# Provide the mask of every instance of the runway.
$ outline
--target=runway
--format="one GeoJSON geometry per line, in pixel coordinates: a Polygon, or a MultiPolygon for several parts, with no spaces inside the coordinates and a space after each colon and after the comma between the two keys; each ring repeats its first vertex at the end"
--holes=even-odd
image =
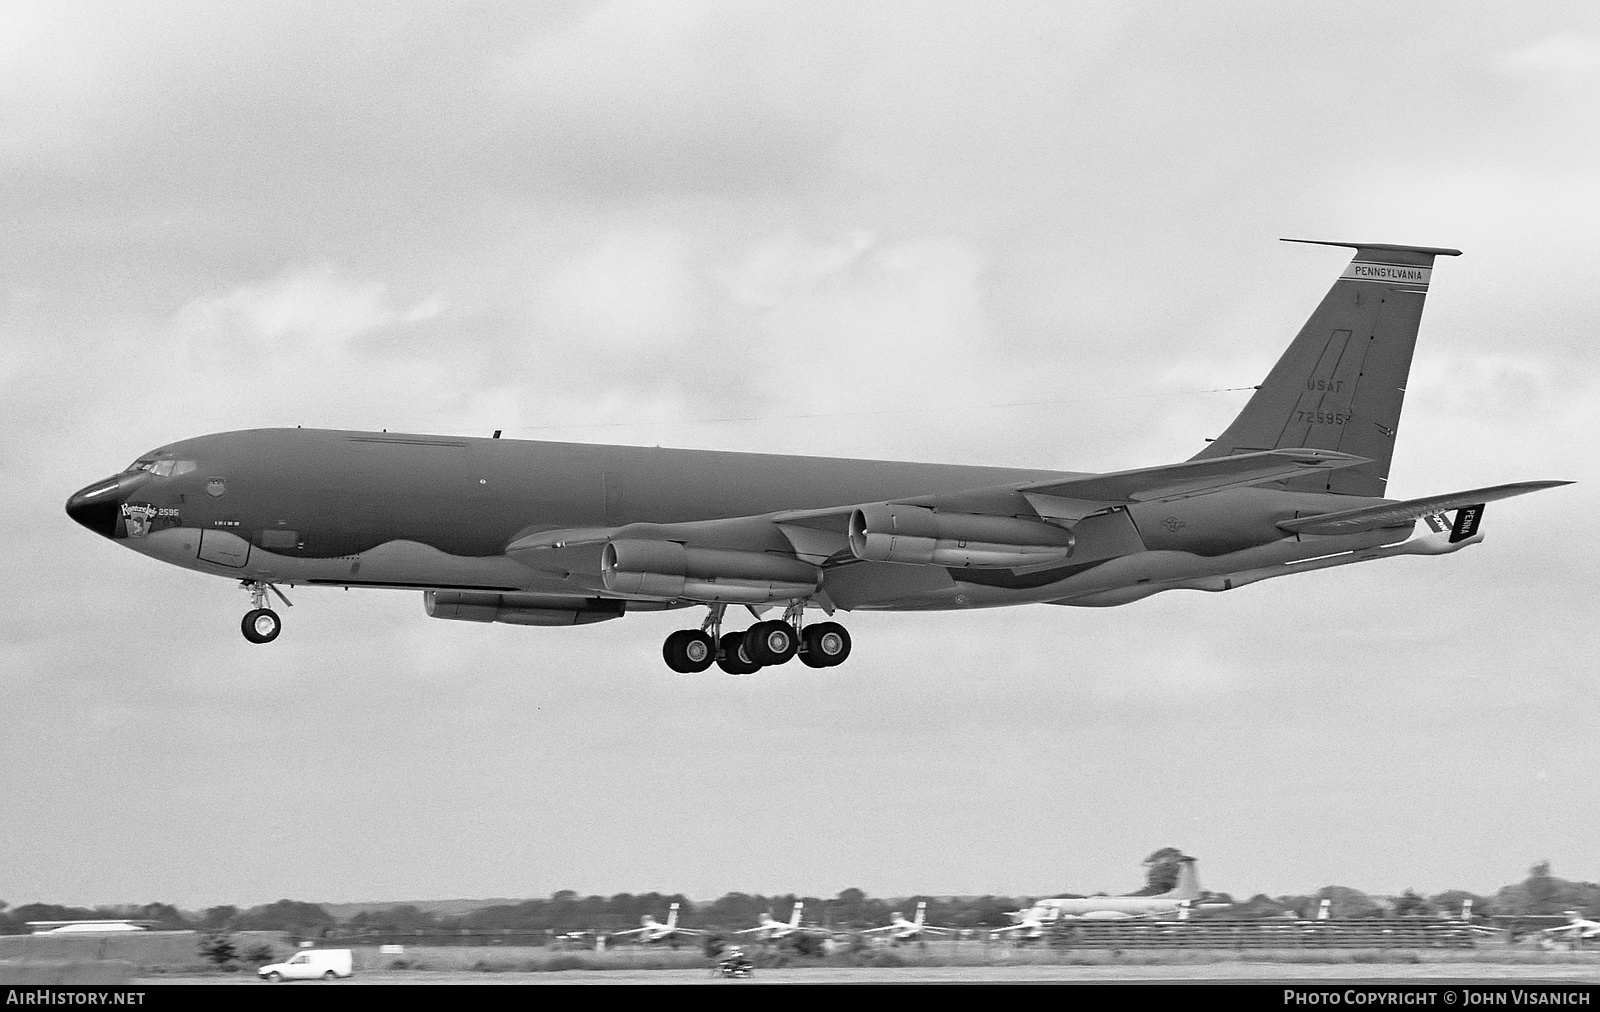
{"type": "MultiPolygon", "coordinates": [[[[1222,962],[1211,964],[1120,966],[1041,965],[933,967],[788,967],[759,970],[748,979],[726,980],[712,975],[709,969],[687,969],[520,972],[439,971],[371,971],[329,984],[314,982],[275,985],[282,987],[418,984],[423,985],[499,985],[716,984],[726,986],[761,984],[1095,983],[1156,984],[1235,983],[1299,984],[1421,983],[1447,985],[1526,983],[1600,985],[1600,962],[1587,963],[1509,964],[1459,962],[1375,964],[1292,964],[1273,962],[1222,962]]],[[[129,984],[244,984],[273,987],[244,974],[219,975],[154,975],[134,978],[129,984]]]]}

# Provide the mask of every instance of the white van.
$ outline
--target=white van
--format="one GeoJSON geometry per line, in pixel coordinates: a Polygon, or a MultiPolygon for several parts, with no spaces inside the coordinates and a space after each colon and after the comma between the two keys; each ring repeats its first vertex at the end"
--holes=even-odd
{"type": "Polygon", "coordinates": [[[300,979],[318,979],[332,980],[338,977],[350,977],[352,973],[352,952],[347,949],[307,949],[300,952],[286,962],[266,965],[259,968],[258,975],[269,982],[300,979]]]}

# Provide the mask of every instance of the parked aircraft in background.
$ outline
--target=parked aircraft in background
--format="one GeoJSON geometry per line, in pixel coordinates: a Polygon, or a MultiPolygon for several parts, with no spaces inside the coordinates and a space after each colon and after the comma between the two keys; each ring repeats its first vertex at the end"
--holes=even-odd
{"type": "Polygon", "coordinates": [[[1569,924],[1544,929],[1541,933],[1544,937],[1553,941],[1564,941],[1570,943],[1574,948],[1581,947],[1584,943],[1600,939],[1600,922],[1584,918],[1575,910],[1570,910],[1565,912],[1569,919],[1569,924]]]}
{"type": "Polygon", "coordinates": [[[801,934],[830,934],[824,930],[802,926],[803,902],[796,902],[793,906],[790,919],[787,923],[775,920],[769,912],[763,914],[760,923],[754,927],[733,932],[738,935],[753,934],[758,940],[773,941],[801,934]]]}
{"type": "Polygon", "coordinates": [[[1033,941],[1042,938],[1047,923],[1053,924],[1056,918],[1054,912],[1036,912],[1035,907],[1008,914],[1015,922],[1009,925],[990,929],[990,936],[1004,936],[1009,935],[1016,941],[1033,941]]]}
{"type": "Polygon", "coordinates": [[[1020,919],[1046,922],[1061,919],[1124,919],[1134,917],[1187,916],[1187,912],[1202,896],[1198,878],[1196,859],[1187,857],[1179,860],[1178,880],[1174,888],[1165,893],[1152,896],[1094,896],[1077,898],[1055,897],[1038,900],[1020,919]]]}
{"type": "Polygon", "coordinates": [[[622,939],[637,935],[637,941],[642,944],[648,944],[673,941],[688,937],[704,935],[704,931],[679,927],[677,923],[680,907],[680,903],[674,902],[669,905],[668,917],[665,923],[657,922],[652,915],[646,914],[641,919],[641,927],[633,929],[610,933],[609,938],[613,940],[622,939]]]}
{"type": "Polygon", "coordinates": [[[253,644],[273,641],[282,627],[268,592],[287,604],[281,585],[416,589],[435,619],[567,627],[619,618],[630,612],[705,607],[705,619],[666,638],[662,654],[672,670],[748,673],[797,658],[813,668],[839,665],[851,652],[851,636],[833,617],[840,611],[973,609],[1032,603],[1093,607],[1125,604],[1167,590],[1228,591],[1266,579],[1402,555],[1444,555],[1481,542],[1484,504],[1565,483],[1521,482],[1402,501],[1384,499],[1415,340],[1435,258],[1458,250],[1372,243],[1323,243],[1356,249],[1352,260],[1231,425],[1188,461],[1102,474],[1061,471],[312,429],[257,429],[183,439],[144,453],[125,470],[72,494],[65,509],[83,527],[157,560],[242,582],[252,601],[241,630],[253,644]],[[729,605],[780,614],[737,631],[724,626],[729,605]],[[807,624],[807,611],[821,611],[828,620],[807,624]]]}
{"type": "Polygon", "coordinates": [[[889,925],[867,929],[858,933],[865,935],[886,934],[891,940],[896,942],[920,940],[924,934],[956,934],[959,930],[925,924],[927,901],[919,901],[914,916],[914,920],[906,920],[900,911],[891,912],[891,921],[889,925]]]}

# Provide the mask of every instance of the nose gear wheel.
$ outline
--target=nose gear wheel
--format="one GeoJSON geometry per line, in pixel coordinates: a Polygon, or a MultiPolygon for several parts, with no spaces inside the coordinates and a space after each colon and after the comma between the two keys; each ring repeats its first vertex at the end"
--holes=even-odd
{"type": "Polygon", "coordinates": [[[244,637],[252,643],[261,644],[270,642],[278,636],[282,628],[281,620],[274,610],[263,608],[250,610],[243,618],[241,626],[244,637]]]}
{"type": "Polygon", "coordinates": [[[251,610],[247,612],[241,623],[241,631],[248,641],[255,644],[262,644],[270,642],[277,638],[282,628],[282,622],[277,613],[268,607],[268,591],[275,595],[287,606],[292,607],[292,602],[274,585],[256,580],[243,580],[240,585],[251,594],[251,610]]]}

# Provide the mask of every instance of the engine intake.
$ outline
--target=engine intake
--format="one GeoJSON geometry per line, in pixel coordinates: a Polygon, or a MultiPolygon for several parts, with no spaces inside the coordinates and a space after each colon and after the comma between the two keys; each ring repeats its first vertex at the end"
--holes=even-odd
{"type": "Polygon", "coordinates": [[[442,591],[429,590],[424,595],[427,614],[435,618],[488,623],[493,622],[531,626],[567,626],[588,624],[622,617],[626,608],[623,601],[594,598],[584,599],[533,594],[442,591]]]}
{"type": "Polygon", "coordinates": [[[1075,541],[1073,533],[1045,522],[1014,517],[939,512],[923,507],[893,504],[878,504],[855,510],[849,521],[849,544],[854,555],[862,560],[963,568],[1008,569],[1059,562],[1071,556],[1075,541]]]}
{"type": "Polygon", "coordinates": [[[623,539],[609,542],[603,551],[601,565],[605,589],[616,593],[663,599],[716,603],[755,604],[807,597],[814,593],[822,582],[820,568],[790,557],[762,552],[691,547],[672,541],[623,539]]]}

